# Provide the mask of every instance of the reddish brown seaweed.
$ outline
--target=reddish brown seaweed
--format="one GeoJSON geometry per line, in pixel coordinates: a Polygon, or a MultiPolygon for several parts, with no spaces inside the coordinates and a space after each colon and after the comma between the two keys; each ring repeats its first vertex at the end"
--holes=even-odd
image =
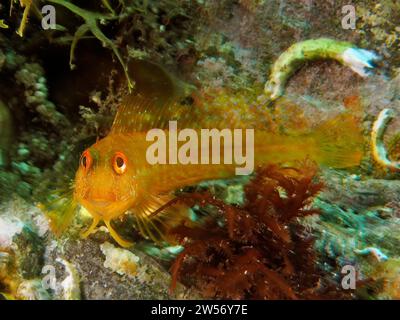
{"type": "Polygon", "coordinates": [[[321,297],[322,283],[316,265],[312,239],[304,231],[297,219],[319,212],[310,207],[312,199],[322,189],[322,183],[314,181],[317,168],[313,163],[306,162],[297,168],[284,169],[276,166],[261,167],[255,176],[245,188],[245,203],[242,207],[229,205],[207,193],[197,193],[182,195],[181,200],[189,206],[197,205],[201,207],[212,206],[216,208],[226,222],[222,226],[215,218],[210,218],[203,224],[193,228],[182,224],[171,231],[186,249],[177,257],[171,268],[172,278],[171,290],[174,289],[178,280],[197,288],[208,298],[241,299],[300,299],[321,297]]]}

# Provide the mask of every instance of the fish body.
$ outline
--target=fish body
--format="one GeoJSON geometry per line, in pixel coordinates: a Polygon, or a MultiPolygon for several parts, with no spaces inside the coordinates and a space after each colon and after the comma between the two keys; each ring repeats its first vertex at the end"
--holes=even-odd
{"type": "MultiPolygon", "coordinates": [[[[74,196],[77,202],[84,206],[94,218],[92,226],[85,235],[89,234],[100,221],[104,221],[116,241],[123,246],[130,246],[128,242],[120,238],[112,228],[111,221],[121,216],[128,210],[146,221],[152,218],[158,210],[174,198],[173,194],[175,190],[207,180],[229,178],[237,175],[237,170],[245,165],[243,159],[244,155],[249,156],[249,174],[256,167],[271,164],[291,164],[298,160],[307,158],[320,164],[340,168],[358,165],[362,155],[362,137],[356,119],[350,115],[341,115],[308,133],[296,135],[272,132],[265,130],[246,128],[236,129],[226,128],[227,138],[221,134],[222,128],[199,128],[197,123],[190,125],[188,121],[183,119],[183,127],[178,129],[179,119],[171,131],[171,121],[166,121],[164,116],[156,116],[153,123],[147,116],[159,108],[137,96],[126,102],[117,115],[112,129],[109,135],[95,143],[82,154],[79,168],[76,174],[74,196]],[[202,133],[204,129],[213,130],[221,135],[215,141],[207,135],[208,143],[204,144],[202,133]],[[181,131],[189,129],[195,139],[177,139],[181,131]],[[156,163],[148,157],[151,149],[158,160],[165,159],[156,163]],[[149,133],[154,129],[158,130],[158,139],[153,139],[149,133]],[[165,141],[155,150],[155,143],[160,142],[161,136],[165,141]],[[185,155],[184,160],[192,159],[182,164],[178,155],[185,155]],[[195,142],[192,149],[187,148],[188,142],[195,142]],[[241,162],[235,157],[241,154],[241,162]],[[237,139],[235,132],[242,133],[237,139]],[[219,162],[212,159],[216,154],[219,162]],[[214,145],[217,140],[217,152],[214,145]],[[141,129],[135,131],[135,126],[141,129]]],[[[161,110],[179,108],[179,105],[162,106],[161,110]]]]}

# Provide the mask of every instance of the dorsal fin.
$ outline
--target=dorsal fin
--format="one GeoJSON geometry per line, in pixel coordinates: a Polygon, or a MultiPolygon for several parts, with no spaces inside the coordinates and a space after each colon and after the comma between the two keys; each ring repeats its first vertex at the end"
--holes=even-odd
{"type": "Polygon", "coordinates": [[[116,115],[111,129],[111,133],[124,133],[144,131],[154,128],[167,129],[170,120],[178,120],[180,126],[186,124],[193,123],[190,118],[191,114],[191,107],[176,103],[187,94],[187,85],[170,74],[159,65],[143,60],[136,60],[129,63],[129,71],[133,80],[135,81],[135,88],[133,92],[126,95],[119,108],[116,115]]]}
{"type": "Polygon", "coordinates": [[[149,98],[138,95],[128,95],[123,101],[117,112],[111,129],[111,133],[122,133],[143,132],[155,128],[164,129],[168,129],[169,121],[177,120],[179,128],[193,128],[197,127],[196,115],[191,106],[181,104],[172,99],[168,101],[161,101],[153,98],[149,98]]]}
{"type": "Polygon", "coordinates": [[[124,97],[121,105],[118,110],[111,129],[111,133],[126,133],[146,131],[152,128],[159,128],[163,129],[168,127],[169,114],[172,110],[174,105],[173,101],[161,103],[157,99],[144,97],[141,95],[135,94],[124,97]]]}

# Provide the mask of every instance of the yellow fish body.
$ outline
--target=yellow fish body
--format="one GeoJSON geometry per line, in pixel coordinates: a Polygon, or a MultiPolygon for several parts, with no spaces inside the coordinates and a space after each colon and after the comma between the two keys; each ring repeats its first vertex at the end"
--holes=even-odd
{"type": "MultiPolygon", "coordinates": [[[[158,153],[165,153],[166,163],[151,164],[147,154],[154,144],[154,140],[148,140],[148,131],[157,127],[169,143],[172,134],[169,127],[169,121],[176,118],[179,129],[191,128],[201,138],[201,124],[192,122],[188,108],[181,112],[182,106],[168,103],[160,106],[157,101],[145,99],[138,95],[134,95],[123,103],[120,107],[109,135],[100,140],[83,152],[75,179],[74,199],[86,208],[93,217],[93,224],[83,236],[89,235],[100,221],[104,221],[114,239],[124,248],[132,245],[119,236],[111,226],[111,221],[121,216],[128,210],[143,221],[150,221],[173,197],[173,192],[180,188],[207,180],[234,177],[242,163],[238,163],[234,157],[227,163],[225,159],[225,147],[233,153],[248,149],[254,152],[254,167],[277,163],[289,163],[307,158],[326,166],[344,168],[358,165],[362,156],[362,135],[356,118],[349,114],[340,115],[326,122],[311,132],[297,135],[272,132],[268,130],[255,129],[251,146],[247,141],[243,129],[241,141],[240,150],[235,150],[236,146],[232,140],[220,139],[219,153],[220,163],[212,163],[212,159],[201,162],[201,154],[205,152],[209,157],[213,151],[210,144],[204,149],[199,141],[192,163],[184,164],[176,160],[176,155],[187,141],[175,141],[173,146],[169,145],[165,150],[158,150],[158,153]],[[171,147],[175,150],[169,155],[171,147]]],[[[223,123],[217,122],[220,128],[223,123]]]]}

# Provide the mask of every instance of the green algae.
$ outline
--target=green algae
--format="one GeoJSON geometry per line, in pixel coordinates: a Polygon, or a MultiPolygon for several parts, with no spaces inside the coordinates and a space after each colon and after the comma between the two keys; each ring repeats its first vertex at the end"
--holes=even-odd
{"type": "Polygon", "coordinates": [[[100,21],[104,24],[106,20],[107,21],[118,19],[118,17],[112,9],[108,2],[105,2],[108,9],[111,9],[111,14],[109,15],[99,13],[95,13],[81,8],[75,5],[68,1],[62,0],[49,0],[49,2],[57,4],[62,6],[66,8],[75,14],[79,16],[84,20],[84,24],[78,27],[75,33],[74,38],[71,45],[70,54],[70,65],[73,70],[74,67],[73,62],[75,49],[78,42],[86,33],[90,32],[105,46],[109,47],[114,53],[118,59],[122,66],[126,76],[128,83],[128,88],[133,88],[133,84],[128,73],[127,66],[122,57],[117,47],[112,40],[109,39],[101,30],[98,25],[100,21]]]}

